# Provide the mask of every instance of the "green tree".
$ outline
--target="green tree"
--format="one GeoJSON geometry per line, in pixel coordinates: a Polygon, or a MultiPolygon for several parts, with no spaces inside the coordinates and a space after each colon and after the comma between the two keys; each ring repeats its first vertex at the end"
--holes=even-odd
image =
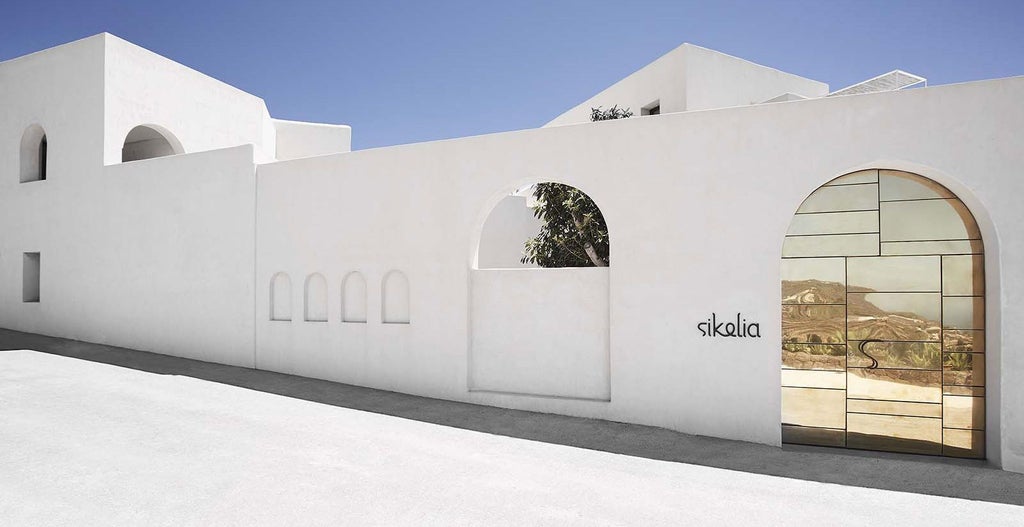
{"type": "MultiPolygon", "coordinates": [[[[543,222],[540,233],[526,242],[523,263],[532,263],[546,268],[565,267],[605,267],[609,265],[609,241],[607,225],[601,211],[589,196],[572,186],[551,182],[537,184],[532,192],[538,203],[533,214],[543,222]]],[[[606,109],[599,107],[591,109],[591,121],[602,121],[632,117],[631,109],[616,106],[606,109]]]]}

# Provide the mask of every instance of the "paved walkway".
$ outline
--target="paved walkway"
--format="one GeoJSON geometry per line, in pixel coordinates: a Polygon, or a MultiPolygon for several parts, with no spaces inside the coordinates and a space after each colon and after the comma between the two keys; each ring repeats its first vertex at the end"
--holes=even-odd
{"type": "MultiPolygon", "coordinates": [[[[978,461],[803,447],[774,448],[769,446],[689,435],[653,427],[504,409],[425,398],[269,372],[253,370],[0,329],[0,349],[26,349],[161,374],[179,375],[308,401],[491,434],[638,457],[810,481],[1020,505],[1024,505],[1024,475],[1000,471],[978,461]]],[[[857,505],[870,508],[871,502],[857,505]]]]}

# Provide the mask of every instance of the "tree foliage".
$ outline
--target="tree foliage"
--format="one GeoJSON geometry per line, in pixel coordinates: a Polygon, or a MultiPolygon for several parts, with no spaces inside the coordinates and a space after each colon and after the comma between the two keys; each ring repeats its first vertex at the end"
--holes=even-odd
{"type": "MultiPolygon", "coordinates": [[[[601,211],[589,196],[572,186],[551,182],[537,184],[532,192],[538,203],[533,214],[543,222],[540,233],[526,242],[523,263],[532,263],[546,268],[563,267],[605,267],[609,265],[609,241],[607,225],[601,211]]],[[[631,117],[634,113],[628,108],[620,108],[616,104],[609,109],[591,108],[591,121],[611,120],[631,117]]]]}

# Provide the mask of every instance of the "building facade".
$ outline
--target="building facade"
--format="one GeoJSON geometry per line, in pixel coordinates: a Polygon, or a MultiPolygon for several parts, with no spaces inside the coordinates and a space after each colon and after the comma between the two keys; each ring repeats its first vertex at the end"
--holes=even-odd
{"type": "Polygon", "coordinates": [[[682,46],[538,129],[350,152],[350,128],[271,119],[262,100],[104,33],[0,64],[0,324],[7,328],[452,400],[661,426],[685,432],[775,445],[792,442],[985,458],[1004,469],[1024,472],[1024,354],[1015,351],[1015,328],[1024,318],[1024,209],[1018,205],[1024,167],[1024,77],[829,98],[828,86],[698,47],[682,46]],[[550,269],[505,266],[488,247],[487,220],[505,198],[536,182],[571,184],[595,199],[609,225],[610,267],[550,269]],[[638,110],[638,117],[590,124],[589,108],[616,104],[638,110]]]}

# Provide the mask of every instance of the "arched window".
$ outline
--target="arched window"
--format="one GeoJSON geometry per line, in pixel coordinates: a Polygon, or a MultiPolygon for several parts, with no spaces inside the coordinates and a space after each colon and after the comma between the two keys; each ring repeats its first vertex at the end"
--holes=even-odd
{"type": "Polygon", "coordinates": [[[402,271],[394,270],[385,275],[382,284],[382,323],[406,324],[410,323],[410,290],[408,280],[402,271]]]}
{"type": "Polygon", "coordinates": [[[168,130],[156,125],[140,125],[132,129],[126,136],[122,150],[122,162],[134,161],[185,153],[180,142],[168,130]]]}
{"type": "Polygon", "coordinates": [[[20,183],[46,180],[47,174],[47,140],[45,132],[40,125],[34,124],[27,128],[23,134],[20,149],[20,183]]]}
{"type": "Polygon", "coordinates": [[[505,197],[492,208],[481,229],[476,258],[476,268],[483,269],[535,267],[550,268],[579,267],[607,267],[610,263],[610,243],[606,220],[596,202],[580,189],[561,183],[543,182],[521,188],[505,197]]]}
{"type": "Polygon", "coordinates": [[[305,320],[313,322],[327,322],[327,284],[325,278],[320,273],[313,273],[307,277],[305,285],[305,320]]]}
{"type": "Polygon", "coordinates": [[[894,170],[864,170],[836,178],[810,194],[795,214],[783,245],[782,276],[782,434],[784,442],[964,457],[984,457],[985,411],[985,380],[984,249],[979,228],[968,208],[948,189],[919,175],[894,170]]]}
{"type": "Polygon", "coordinates": [[[273,276],[270,287],[270,319],[274,321],[291,321],[291,282],[289,277],[286,273],[280,272],[273,276]]]}
{"type": "Polygon", "coordinates": [[[361,273],[355,271],[350,273],[344,278],[342,290],[342,322],[363,323],[367,322],[367,288],[366,281],[361,273]]]}

